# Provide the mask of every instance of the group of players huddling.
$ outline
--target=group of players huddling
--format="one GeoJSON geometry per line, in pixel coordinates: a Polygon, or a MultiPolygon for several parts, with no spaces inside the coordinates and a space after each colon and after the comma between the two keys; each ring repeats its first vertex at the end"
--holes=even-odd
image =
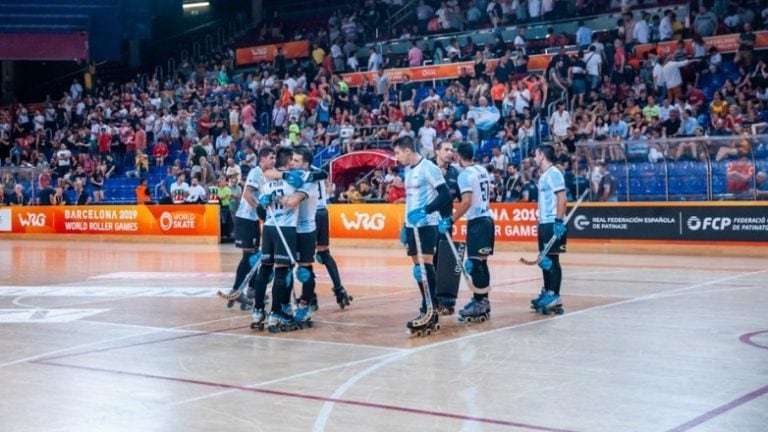
{"type": "MultiPolygon", "coordinates": [[[[228,306],[240,301],[242,310],[253,307],[252,329],[264,330],[265,325],[270,332],[288,331],[312,326],[311,313],[317,306],[313,265],[315,259],[326,266],[331,278],[337,303],[343,309],[352,299],[341,284],[337,266],[329,250],[329,225],[325,183],[328,173],[311,167],[313,153],[305,147],[264,149],[258,155],[258,166],[249,172],[243,197],[235,218],[236,245],[242,252],[228,306]],[[294,268],[301,287],[301,296],[291,305],[294,268]],[[271,280],[273,300],[269,316],[265,316],[266,289],[271,280]]],[[[492,178],[484,166],[475,163],[473,146],[464,142],[455,149],[451,143],[443,143],[436,151],[435,163],[418,153],[412,138],[406,136],[396,140],[393,145],[395,158],[405,167],[403,176],[406,191],[405,220],[400,239],[414,263],[413,272],[422,296],[419,315],[407,323],[408,332],[418,336],[430,334],[439,329],[438,316],[453,314],[459,285],[455,269],[461,258],[451,238],[454,223],[463,217],[467,220],[466,260],[462,270],[473,297],[459,312],[459,321],[464,323],[483,322],[490,318],[490,275],[487,260],[493,253],[495,229],[490,208],[490,194],[492,178]],[[437,255],[450,254],[449,259],[437,255]],[[459,202],[454,210],[454,199],[459,202]]],[[[545,250],[546,258],[541,265],[545,284],[539,296],[532,300],[532,308],[546,314],[563,311],[559,293],[562,274],[558,254],[565,252],[566,230],[564,223],[566,196],[563,175],[553,164],[554,148],[545,145],[536,150],[536,161],[542,172],[539,181],[539,251],[553,238],[553,248],[545,250]]]]}

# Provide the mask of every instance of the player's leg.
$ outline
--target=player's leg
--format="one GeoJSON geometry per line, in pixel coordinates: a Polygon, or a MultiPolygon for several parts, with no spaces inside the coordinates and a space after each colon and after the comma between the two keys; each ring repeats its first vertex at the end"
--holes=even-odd
{"type": "MultiPolygon", "coordinates": [[[[242,255],[237,267],[235,274],[235,279],[230,294],[233,294],[238,291],[243,293],[235,300],[241,303],[242,307],[249,307],[252,303],[243,292],[242,287],[244,282],[251,272],[252,268],[257,265],[260,258],[258,254],[259,240],[258,236],[259,230],[258,222],[243,218],[236,218],[236,227],[235,231],[236,235],[235,243],[237,247],[241,249],[242,255]]],[[[227,308],[232,308],[235,302],[230,300],[227,304],[227,308]]]]}
{"type": "Polygon", "coordinates": [[[437,242],[437,230],[435,226],[418,227],[418,236],[421,249],[417,249],[414,228],[408,228],[406,234],[408,254],[414,262],[413,275],[420,289],[422,299],[419,316],[407,323],[407,328],[409,328],[412,334],[420,335],[424,332],[429,332],[439,329],[438,320],[438,314],[435,308],[436,302],[436,279],[435,268],[432,262],[437,242]],[[418,254],[422,254],[425,275],[421,274],[418,254]],[[427,286],[423,285],[426,278],[427,286]]]}
{"type": "Polygon", "coordinates": [[[251,328],[263,330],[266,317],[265,310],[265,299],[267,286],[273,278],[274,268],[275,242],[277,234],[272,227],[265,226],[263,232],[263,240],[261,260],[261,264],[254,281],[253,289],[254,295],[254,308],[252,318],[251,328]]]}
{"type": "MultiPolygon", "coordinates": [[[[553,224],[538,224],[538,248],[539,252],[543,251],[546,244],[554,233],[553,228],[553,224]]],[[[543,285],[539,294],[537,297],[531,300],[531,309],[538,309],[540,303],[550,289],[550,283],[549,270],[542,269],[543,285]]]]}
{"type": "Polygon", "coordinates": [[[310,233],[301,233],[297,234],[297,252],[296,257],[299,267],[296,273],[296,277],[302,285],[302,291],[296,306],[295,317],[296,322],[309,322],[311,315],[311,304],[312,300],[316,299],[315,286],[315,275],[313,271],[313,261],[315,253],[316,233],[312,232],[310,233]]]}
{"type": "Polygon", "coordinates": [[[270,227],[270,232],[274,232],[274,258],[275,266],[273,286],[273,302],[269,316],[268,325],[269,332],[288,331],[296,328],[291,301],[291,294],[293,287],[292,261],[290,256],[296,257],[297,236],[295,227],[270,227]],[[286,244],[284,244],[277,230],[281,231],[286,244]]]}

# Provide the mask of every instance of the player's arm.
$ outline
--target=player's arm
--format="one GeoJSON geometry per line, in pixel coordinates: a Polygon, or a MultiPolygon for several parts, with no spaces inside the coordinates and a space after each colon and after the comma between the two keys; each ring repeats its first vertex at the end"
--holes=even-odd
{"type": "Polygon", "coordinates": [[[567,196],[565,190],[561,190],[556,193],[557,204],[556,219],[563,220],[565,216],[567,200],[567,196]]]}
{"type": "Polygon", "coordinates": [[[252,208],[256,208],[260,205],[256,197],[259,190],[250,185],[246,185],[245,190],[242,197],[252,208]]]}
{"type": "Polygon", "coordinates": [[[286,208],[295,208],[304,200],[308,197],[307,193],[303,191],[298,191],[290,195],[278,198],[277,202],[282,206],[286,208]]]}
{"type": "Polygon", "coordinates": [[[453,223],[454,223],[463,217],[470,208],[471,207],[473,194],[470,190],[469,192],[464,192],[461,196],[461,200],[458,205],[451,218],[453,223]]]}

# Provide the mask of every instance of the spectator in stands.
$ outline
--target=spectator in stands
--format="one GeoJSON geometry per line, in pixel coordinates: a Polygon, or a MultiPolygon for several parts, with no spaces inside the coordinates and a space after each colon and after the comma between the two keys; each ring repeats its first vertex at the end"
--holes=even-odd
{"type": "Polygon", "coordinates": [[[72,164],[72,154],[67,148],[66,144],[61,144],[60,148],[56,155],[57,173],[59,177],[62,177],[68,173],[72,164]]]}
{"type": "Polygon", "coordinates": [[[207,192],[205,188],[199,184],[198,178],[193,177],[191,181],[191,186],[189,186],[187,194],[184,200],[185,203],[200,204],[204,204],[207,200],[207,192]]]}
{"type": "Polygon", "coordinates": [[[106,165],[99,165],[93,172],[90,176],[89,180],[93,197],[93,203],[99,203],[104,201],[104,183],[106,179],[105,174],[106,165]]]}
{"type": "Polygon", "coordinates": [[[746,155],[742,155],[738,160],[728,163],[726,170],[727,186],[728,193],[732,193],[739,196],[748,192],[750,188],[750,184],[752,180],[754,172],[754,167],[746,155]]]}
{"type": "Polygon", "coordinates": [[[29,204],[29,199],[24,192],[24,187],[20,184],[15,184],[13,191],[13,193],[6,197],[6,201],[8,205],[13,206],[24,206],[29,204]]]}
{"type": "Polygon", "coordinates": [[[522,186],[520,190],[520,202],[537,202],[538,198],[538,189],[536,184],[533,180],[531,174],[527,172],[522,172],[522,186]]]}
{"type": "Polygon", "coordinates": [[[761,171],[756,174],[755,181],[755,188],[751,190],[756,200],[764,200],[768,199],[768,175],[765,171],[761,171]]]}
{"type": "Polygon", "coordinates": [[[562,139],[567,135],[567,129],[572,126],[569,112],[565,110],[565,104],[562,102],[558,102],[556,106],[556,111],[551,116],[549,120],[551,133],[557,138],[562,139]]]}
{"type": "Polygon", "coordinates": [[[147,186],[147,179],[143,177],[140,181],[139,185],[135,188],[136,200],[138,205],[146,204],[151,201],[151,197],[150,192],[147,186]]]}
{"type": "Polygon", "coordinates": [[[599,161],[597,165],[600,174],[600,178],[597,192],[598,200],[602,202],[617,202],[618,200],[616,185],[616,181],[608,169],[605,161],[599,161]]]}
{"type": "Polygon", "coordinates": [[[699,13],[695,16],[693,28],[695,33],[702,37],[713,36],[716,32],[718,22],[717,17],[714,13],[708,10],[706,6],[702,4],[699,8],[699,13]]]}
{"type": "Polygon", "coordinates": [[[393,204],[404,203],[406,195],[404,184],[402,178],[396,175],[392,177],[391,184],[388,189],[387,194],[387,202],[393,204]]]}
{"type": "Polygon", "coordinates": [[[74,195],[71,202],[67,202],[68,205],[75,205],[79,206],[86,205],[90,204],[91,199],[88,193],[85,189],[83,183],[81,179],[77,179],[72,183],[74,195]]]}
{"type": "Polygon", "coordinates": [[[739,35],[739,42],[738,51],[736,56],[734,62],[747,70],[752,66],[753,54],[756,40],[756,36],[753,32],[752,25],[749,23],[744,23],[743,28],[744,31],[739,35]]]}

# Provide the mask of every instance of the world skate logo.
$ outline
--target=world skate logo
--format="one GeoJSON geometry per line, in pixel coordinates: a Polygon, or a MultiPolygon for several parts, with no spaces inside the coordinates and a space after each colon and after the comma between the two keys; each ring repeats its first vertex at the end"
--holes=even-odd
{"type": "Polygon", "coordinates": [[[345,230],[358,230],[362,229],[368,231],[382,231],[385,226],[386,218],[384,214],[378,213],[371,215],[364,213],[355,212],[355,219],[348,219],[347,215],[343,212],[340,214],[345,230]]]}
{"type": "Polygon", "coordinates": [[[44,213],[34,213],[26,212],[26,215],[19,214],[18,216],[19,222],[22,227],[44,227],[46,224],[46,217],[44,213]]]}
{"type": "Polygon", "coordinates": [[[185,212],[176,212],[172,213],[168,212],[163,212],[159,219],[159,224],[162,231],[168,231],[172,229],[176,230],[180,229],[185,230],[195,229],[196,225],[196,219],[194,214],[185,212]]]}
{"type": "Polygon", "coordinates": [[[167,231],[171,228],[173,223],[173,219],[170,213],[168,212],[163,212],[160,217],[159,220],[160,227],[163,231],[167,231]]]}

